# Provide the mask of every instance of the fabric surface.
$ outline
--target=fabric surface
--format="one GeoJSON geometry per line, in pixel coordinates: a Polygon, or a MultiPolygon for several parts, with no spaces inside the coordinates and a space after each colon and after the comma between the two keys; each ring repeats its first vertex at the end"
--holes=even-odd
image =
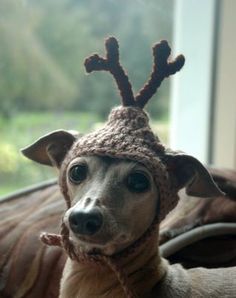
{"type": "Polygon", "coordinates": [[[50,247],[43,245],[39,239],[40,233],[45,230],[49,230],[55,232],[59,231],[61,216],[65,207],[65,202],[59,193],[58,186],[49,186],[45,189],[29,193],[29,194],[7,200],[0,201],[0,298],[19,298],[23,297],[27,298],[58,297],[59,291],[59,283],[66,258],[64,251],[56,247],[50,247]]]}
{"type": "MultiPolygon", "coordinates": [[[[176,208],[173,210],[161,224],[160,229],[160,244],[163,244],[176,237],[199,226],[220,222],[225,223],[236,223],[236,172],[231,170],[211,168],[210,171],[215,181],[222,191],[223,191],[228,195],[225,197],[221,196],[211,199],[205,199],[187,196],[182,190],[180,194],[180,201],[176,208]]],[[[201,266],[209,268],[226,267],[236,266],[236,235],[226,235],[224,236],[210,237],[197,242],[191,245],[185,247],[168,258],[171,263],[181,263],[187,268],[189,268],[201,266]]]]}

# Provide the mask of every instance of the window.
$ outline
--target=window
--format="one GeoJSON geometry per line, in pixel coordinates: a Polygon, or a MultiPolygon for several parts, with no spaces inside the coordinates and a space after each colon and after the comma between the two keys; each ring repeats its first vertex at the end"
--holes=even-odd
{"type": "MultiPolygon", "coordinates": [[[[49,0],[3,0],[0,4],[0,108],[0,195],[55,176],[54,171],[29,161],[19,154],[19,149],[31,143],[41,136],[53,130],[61,128],[68,129],[76,129],[83,133],[93,129],[105,120],[111,107],[120,103],[111,77],[106,73],[96,73],[90,76],[85,76],[83,61],[85,57],[96,51],[103,55],[103,38],[112,34],[119,39],[122,65],[126,68],[135,91],[139,90],[148,78],[152,65],[152,56],[150,46],[155,42],[161,39],[167,39],[172,46],[174,1],[151,0],[147,1],[135,0],[131,1],[123,0],[59,0],[55,1],[49,0]]],[[[148,109],[153,119],[153,127],[164,141],[168,143],[169,95],[170,83],[167,79],[149,105],[148,109]]]]}
{"type": "Polygon", "coordinates": [[[176,2],[174,22],[174,39],[177,53],[179,51],[183,52],[186,57],[186,64],[183,71],[179,75],[174,77],[173,82],[171,112],[171,129],[170,143],[171,147],[185,151],[200,159],[202,162],[211,163],[219,167],[224,167],[236,169],[236,105],[235,86],[236,78],[235,69],[236,63],[235,59],[236,45],[236,40],[234,32],[236,25],[235,15],[236,5],[235,0],[211,1],[181,0],[176,2]]]}

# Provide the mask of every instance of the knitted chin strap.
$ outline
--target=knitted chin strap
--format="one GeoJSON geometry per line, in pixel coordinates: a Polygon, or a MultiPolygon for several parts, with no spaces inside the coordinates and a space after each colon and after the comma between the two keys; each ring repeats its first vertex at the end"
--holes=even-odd
{"type": "Polygon", "coordinates": [[[113,271],[123,290],[127,298],[137,298],[137,294],[133,290],[128,282],[128,278],[126,274],[119,265],[119,261],[121,258],[123,259],[134,253],[141,245],[144,245],[153,234],[156,229],[156,222],[153,223],[141,238],[139,239],[133,244],[120,253],[116,254],[112,256],[108,256],[100,254],[89,254],[83,253],[77,250],[69,237],[69,230],[63,222],[61,226],[61,231],[60,235],[55,234],[45,233],[45,232],[40,235],[40,240],[45,244],[49,246],[58,246],[63,248],[66,252],[70,259],[78,262],[79,263],[104,264],[108,267],[113,271]]]}
{"type": "MultiPolygon", "coordinates": [[[[92,55],[85,60],[85,68],[88,73],[100,70],[109,71],[116,81],[122,100],[122,105],[125,107],[136,107],[143,109],[146,104],[156,91],[164,79],[180,70],[184,64],[184,56],[180,55],[173,61],[168,62],[168,60],[171,50],[166,40],[154,45],[153,49],[154,63],[152,72],[150,78],[144,86],[134,98],[132,88],[127,75],[119,62],[119,46],[117,41],[114,37],[110,37],[105,41],[106,57],[101,57],[97,54],[92,55]]],[[[69,230],[66,225],[62,222],[60,235],[44,233],[40,236],[41,241],[50,246],[59,246],[63,248],[71,259],[80,262],[89,262],[106,264],[115,274],[125,294],[129,298],[133,298],[137,296],[129,285],[127,276],[118,265],[118,261],[122,258],[126,257],[135,252],[141,245],[145,244],[155,231],[158,221],[158,214],[146,232],[136,241],[132,245],[121,252],[112,256],[107,256],[99,254],[88,254],[80,252],[78,248],[77,249],[69,236],[69,230]]],[[[68,210],[71,206],[70,200],[66,183],[65,176],[61,181],[61,190],[67,204],[68,210]]]]}

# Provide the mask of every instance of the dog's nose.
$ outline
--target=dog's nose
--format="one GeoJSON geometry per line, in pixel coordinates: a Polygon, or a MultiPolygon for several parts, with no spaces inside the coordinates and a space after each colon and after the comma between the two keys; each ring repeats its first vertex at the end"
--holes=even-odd
{"type": "Polygon", "coordinates": [[[69,217],[69,223],[71,228],[74,233],[84,235],[92,235],[96,233],[101,227],[103,222],[103,217],[101,213],[97,210],[93,210],[88,212],[79,211],[73,210],[75,211],[72,211],[69,217]]]}

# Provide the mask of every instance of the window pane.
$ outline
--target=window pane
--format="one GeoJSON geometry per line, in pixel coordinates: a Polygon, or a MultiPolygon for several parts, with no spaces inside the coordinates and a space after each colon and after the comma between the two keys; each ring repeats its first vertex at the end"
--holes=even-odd
{"type": "MultiPolygon", "coordinates": [[[[100,72],[86,77],[83,65],[84,58],[94,52],[104,53],[103,43],[104,37],[113,35],[119,39],[122,65],[126,68],[136,93],[148,78],[152,67],[152,56],[150,48],[153,43],[161,39],[167,39],[171,45],[172,35],[173,1],[151,0],[147,1],[135,0],[131,1],[123,0],[54,0],[3,0],[0,4],[0,108],[0,195],[24,186],[55,176],[55,172],[27,160],[19,154],[19,149],[31,143],[42,135],[59,128],[74,129],[84,132],[94,129],[104,122],[111,108],[119,103],[119,97],[114,82],[109,74],[100,72]]],[[[152,116],[154,129],[158,131],[161,138],[167,143],[168,136],[169,85],[168,79],[153,98],[148,106],[148,110],[152,116]]]]}

